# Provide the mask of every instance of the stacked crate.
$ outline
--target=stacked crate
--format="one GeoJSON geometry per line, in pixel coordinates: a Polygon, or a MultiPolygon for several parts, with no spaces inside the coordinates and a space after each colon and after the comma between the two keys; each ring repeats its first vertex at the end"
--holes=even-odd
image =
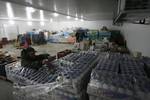
{"type": "Polygon", "coordinates": [[[97,62],[97,54],[89,52],[84,52],[80,53],[73,53],[63,58],[58,61],[60,69],[61,68],[62,68],[62,72],[61,72],[63,79],[63,80],[67,81],[60,87],[56,88],[54,92],[53,93],[54,99],[52,100],[87,100],[87,96],[86,91],[87,85],[90,79],[90,74],[92,69],[97,62]]]}
{"type": "Polygon", "coordinates": [[[21,67],[20,63],[14,63],[7,65],[6,69],[7,77],[14,82],[18,84],[19,85],[13,87],[15,88],[14,94],[17,100],[21,99],[24,100],[30,100],[28,99],[36,100],[40,100],[44,98],[46,98],[43,100],[50,100],[48,99],[55,100],[87,100],[88,95],[87,97],[86,91],[87,85],[90,79],[90,74],[93,68],[97,61],[97,54],[94,52],[83,52],[79,53],[73,53],[62,58],[54,61],[51,64],[58,67],[54,67],[54,70],[48,70],[48,69],[44,67],[38,70],[35,70],[27,68],[21,67]],[[39,90],[42,89],[42,91],[39,90]]]}
{"type": "Polygon", "coordinates": [[[6,68],[6,70],[7,78],[13,82],[23,85],[28,85],[41,84],[50,83],[54,81],[56,81],[57,78],[60,72],[60,70],[56,67],[55,69],[51,70],[47,69],[49,68],[43,67],[38,70],[35,70],[30,68],[22,67],[21,66],[20,62],[13,62],[15,63],[8,64],[6,68]]]}
{"type": "Polygon", "coordinates": [[[59,68],[56,67],[55,69],[51,70],[45,67],[43,67],[38,70],[31,69],[29,68],[21,67],[21,66],[20,62],[16,62],[7,65],[6,70],[7,78],[16,84],[15,86],[14,84],[14,99],[17,100],[47,100],[52,99],[52,95],[51,94],[54,88],[60,85],[61,85],[61,81],[57,81],[58,78],[60,74],[60,72],[59,68]]]}
{"type": "Polygon", "coordinates": [[[144,64],[140,61],[142,60],[132,58],[131,56],[124,54],[125,55],[119,54],[109,53],[104,56],[106,57],[101,57],[98,64],[97,64],[96,68],[92,71],[90,83],[89,82],[87,91],[91,100],[133,100],[147,100],[149,99],[150,87],[150,83],[149,85],[150,80],[147,76],[147,75],[144,69],[144,64]]]}

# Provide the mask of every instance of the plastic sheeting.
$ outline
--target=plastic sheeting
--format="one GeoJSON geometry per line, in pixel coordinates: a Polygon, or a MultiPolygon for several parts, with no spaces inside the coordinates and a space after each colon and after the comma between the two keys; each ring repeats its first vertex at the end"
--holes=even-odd
{"type": "Polygon", "coordinates": [[[97,54],[94,53],[96,52],[83,52],[79,53],[73,53],[61,59],[60,59],[56,62],[55,63],[62,69],[61,73],[64,79],[69,81],[66,84],[71,87],[68,87],[64,89],[74,93],[81,93],[79,92],[85,89],[86,89],[88,81],[89,81],[91,71],[95,64],[96,64],[97,60],[97,54]]]}
{"type": "Polygon", "coordinates": [[[132,58],[131,56],[124,54],[126,55],[111,53],[107,53],[102,56],[101,55],[99,62],[94,70],[92,71],[90,83],[89,82],[87,91],[90,97],[90,100],[101,100],[99,99],[106,100],[147,100],[149,99],[150,87],[150,80],[147,76],[145,71],[144,70],[144,66],[142,62],[140,60],[132,58]]]}
{"type": "Polygon", "coordinates": [[[16,83],[18,83],[24,85],[40,84],[50,83],[56,81],[57,77],[59,76],[60,70],[56,68],[52,70],[47,69],[49,68],[43,67],[38,70],[31,69],[29,68],[21,67],[21,66],[20,62],[16,62],[8,65],[7,64],[6,70],[6,74],[8,79],[16,83]]]}
{"type": "Polygon", "coordinates": [[[50,83],[48,84],[43,84],[39,85],[41,84],[35,85],[22,86],[20,85],[14,85],[14,93],[13,91],[14,99],[17,100],[53,100],[52,97],[53,99],[52,94],[52,90],[60,84],[56,83],[50,83]]]}
{"type": "Polygon", "coordinates": [[[55,66],[59,66],[55,70],[50,72],[45,68],[40,69],[36,71],[32,69],[24,68],[21,67],[19,62],[14,63],[7,65],[6,74],[7,72],[8,79],[9,79],[16,83],[18,85],[14,85],[14,97],[16,97],[16,100],[50,100],[48,99],[55,100],[87,100],[86,98],[87,96],[86,91],[87,85],[90,79],[90,74],[92,69],[97,62],[97,53],[95,52],[81,52],[79,53],[73,53],[61,59],[52,62],[55,66]]]}

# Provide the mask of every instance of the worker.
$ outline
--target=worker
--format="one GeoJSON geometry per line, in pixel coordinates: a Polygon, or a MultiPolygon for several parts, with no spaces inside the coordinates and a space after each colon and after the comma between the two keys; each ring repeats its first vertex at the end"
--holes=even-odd
{"type": "Polygon", "coordinates": [[[30,68],[37,69],[37,70],[43,66],[47,60],[49,56],[49,54],[45,54],[35,55],[36,52],[34,48],[30,47],[27,48],[22,50],[21,53],[21,65],[22,67],[26,67],[30,68]]]}
{"type": "Polygon", "coordinates": [[[85,36],[85,31],[83,29],[79,28],[76,32],[75,36],[76,38],[76,42],[78,46],[77,45],[78,49],[81,49],[82,45],[81,45],[83,40],[85,36]]]}
{"type": "Polygon", "coordinates": [[[80,28],[80,29],[77,30],[75,35],[76,37],[76,42],[82,42],[84,38],[85,36],[86,38],[85,34],[86,36],[86,30],[84,30],[80,28]]]}

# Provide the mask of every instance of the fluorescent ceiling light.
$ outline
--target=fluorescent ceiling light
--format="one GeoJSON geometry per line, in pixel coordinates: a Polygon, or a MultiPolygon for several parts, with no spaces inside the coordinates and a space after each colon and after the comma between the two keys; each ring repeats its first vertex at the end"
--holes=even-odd
{"type": "Polygon", "coordinates": [[[71,17],[69,15],[65,18],[70,19],[71,17]]]}
{"type": "Polygon", "coordinates": [[[29,21],[26,23],[30,26],[32,26],[32,22],[30,21],[29,21]]]}
{"type": "Polygon", "coordinates": [[[9,20],[9,22],[12,26],[13,25],[15,24],[14,20],[9,20]]]}
{"type": "Polygon", "coordinates": [[[78,16],[76,12],[76,16],[75,20],[78,20],[78,16]]]}
{"type": "MultiPolygon", "coordinates": [[[[8,17],[0,17],[0,20],[6,20],[10,21],[8,20],[19,21],[27,21],[34,22],[32,21],[40,22],[42,20],[38,19],[33,19],[33,18],[29,20],[30,19],[18,17],[14,17],[13,19],[9,19],[8,17]]],[[[47,22],[46,21],[48,22],[50,20],[44,19],[43,22],[47,22]]]]}
{"type": "Polygon", "coordinates": [[[34,8],[30,7],[30,12],[33,13],[36,11],[34,8]]]}
{"type": "Polygon", "coordinates": [[[69,11],[69,7],[68,10],[67,14],[69,14],[65,17],[68,19],[72,18],[69,16],[70,12],[69,11]]]}
{"type": "Polygon", "coordinates": [[[44,22],[40,22],[40,25],[43,26],[46,24],[44,22]]]}
{"type": "Polygon", "coordinates": [[[57,11],[57,8],[55,3],[54,6],[54,11],[57,11]]]}
{"type": "Polygon", "coordinates": [[[54,15],[55,17],[59,16],[59,14],[55,12],[54,15]]]}
{"type": "Polygon", "coordinates": [[[26,7],[26,11],[29,11],[27,12],[32,13],[36,11],[34,8],[30,7],[26,7]]]}
{"type": "Polygon", "coordinates": [[[40,18],[42,22],[44,19],[44,14],[43,10],[40,10],[40,18]]]}
{"type": "Polygon", "coordinates": [[[30,20],[32,19],[32,14],[30,10],[31,7],[26,7],[26,11],[27,19],[30,20]]]}
{"type": "Polygon", "coordinates": [[[6,4],[8,17],[10,18],[10,19],[14,17],[12,7],[10,3],[8,1],[6,4]]]}

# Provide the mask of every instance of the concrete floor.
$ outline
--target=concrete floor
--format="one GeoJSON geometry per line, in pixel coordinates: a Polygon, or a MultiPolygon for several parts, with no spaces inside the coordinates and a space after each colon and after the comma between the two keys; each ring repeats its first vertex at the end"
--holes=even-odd
{"type": "Polygon", "coordinates": [[[12,96],[13,88],[13,84],[6,81],[0,80],[0,100],[13,100],[13,94],[12,96]]]}
{"type": "MultiPolygon", "coordinates": [[[[37,53],[41,54],[39,53],[49,53],[51,55],[56,55],[57,53],[58,52],[59,52],[66,49],[72,49],[73,47],[73,45],[69,44],[61,44],[47,43],[49,44],[38,46],[33,46],[37,52],[37,53]]],[[[0,79],[0,100],[13,100],[13,93],[12,95],[13,89],[13,84],[6,81],[4,81],[0,79]]],[[[10,54],[16,56],[20,56],[20,53],[21,49],[17,49],[12,45],[7,45],[1,50],[5,51],[9,51],[10,54]]]]}

